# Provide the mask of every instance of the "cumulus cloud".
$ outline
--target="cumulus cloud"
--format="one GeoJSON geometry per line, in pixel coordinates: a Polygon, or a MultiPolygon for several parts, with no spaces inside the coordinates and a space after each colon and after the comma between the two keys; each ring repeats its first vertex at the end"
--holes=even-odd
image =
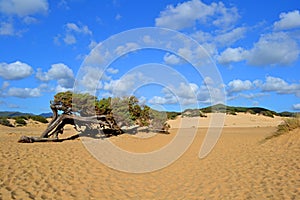
{"type": "Polygon", "coordinates": [[[239,27],[234,29],[233,29],[227,32],[217,35],[214,37],[213,38],[218,45],[219,46],[229,46],[239,40],[243,38],[244,37],[247,30],[247,28],[245,27],[239,27]]]}
{"type": "MultiPolygon", "coordinates": [[[[76,24],[77,23],[69,23],[65,24],[64,29],[65,29],[63,34],[59,34],[54,37],[54,43],[58,45],[60,44],[60,40],[63,40],[64,43],[68,45],[72,45],[77,43],[77,37],[82,36],[90,36],[92,35],[92,31],[87,26],[80,23],[76,24]]],[[[94,45],[93,43],[92,45],[94,45]]]]}
{"type": "Polygon", "coordinates": [[[29,76],[33,73],[33,68],[27,64],[19,61],[17,61],[13,63],[0,63],[0,77],[1,77],[7,80],[17,80],[25,78],[29,76]]]}
{"type": "Polygon", "coordinates": [[[114,96],[122,97],[123,96],[129,95],[136,89],[135,87],[147,81],[149,79],[144,74],[140,73],[134,73],[130,74],[127,74],[125,75],[121,78],[116,80],[112,80],[108,82],[104,83],[104,85],[103,89],[107,91],[113,95],[114,96]]]}
{"type": "Polygon", "coordinates": [[[290,84],[286,82],[286,81],[282,79],[277,77],[267,76],[265,82],[264,82],[257,80],[253,83],[256,84],[262,91],[267,92],[275,92],[279,94],[295,94],[295,95],[300,97],[300,84],[294,83],[290,84]]]}
{"type": "Polygon", "coordinates": [[[21,98],[26,98],[37,97],[41,96],[41,92],[40,88],[19,88],[13,87],[8,89],[7,94],[9,96],[21,98]]]}
{"type": "Polygon", "coordinates": [[[65,43],[66,44],[71,45],[76,43],[77,41],[74,35],[70,34],[66,34],[63,40],[65,43]]]}
{"type": "Polygon", "coordinates": [[[251,65],[257,66],[274,65],[289,65],[297,60],[299,55],[300,51],[299,47],[296,41],[291,38],[285,33],[280,32],[278,33],[274,33],[263,35],[250,51],[247,57],[247,62],[251,65]]]}
{"type": "Polygon", "coordinates": [[[286,12],[281,13],[279,17],[280,17],[280,20],[275,22],[274,25],[274,30],[286,30],[296,28],[300,28],[300,15],[299,10],[295,10],[290,12],[284,13],[286,12]]]}
{"type": "Polygon", "coordinates": [[[173,54],[167,53],[166,53],[163,58],[165,63],[169,65],[176,65],[181,63],[181,59],[177,56],[173,54]]]}
{"type": "Polygon", "coordinates": [[[225,95],[222,89],[222,87],[215,86],[214,84],[211,84],[212,79],[208,77],[206,77],[208,84],[198,86],[197,84],[193,83],[184,83],[182,82],[178,84],[180,85],[174,86],[176,85],[171,85],[162,89],[163,96],[154,96],[151,100],[150,98],[149,103],[154,104],[173,104],[190,105],[194,105],[198,103],[206,103],[204,104],[213,103],[213,104],[220,103],[224,103],[224,95],[225,95]]]}
{"type": "Polygon", "coordinates": [[[233,62],[239,62],[245,60],[249,65],[256,66],[276,65],[285,66],[290,65],[295,62],[298,58],[300,53],[300,49],[297,41],[290,37],[287,33],[281,32],[274,33],[266,34],[260,37],[259,41],[255,43],[252,49],[248,50],[241,48],[243,47],[232,48],[228,48],[224,51],[218,56],[218,62],[222,64],[229,64],[233,62]]]}
{"type": "Polygon", "coordinates": [[[74,23],[67,23],[66,26],[66,30],[69,32],[73,32],[85,34],[90,35],[92,35],[92,31],[90,30],[89,30],[88,26],[80,24],[78,25],[74,23]]]}
{"type": "Polygon", "coordinates": [[[170,104],[174,104],[178,103],[178,101],[175,96],[167,97],[154,96],[154,97],[149,100],[148,102],[153,105],[159,105],[170,104]]]}
{"type": "Polygon", "coordinates": [[[107,68],[106,71],[107,72],[111,74],[116,74],[120,71],[117,69],[113,68],[109,67],[111,68],[107,68]]]}
{"type": "Polygon", "coordinates": [[[233,62],[239,62],[245,59],[247,54],[247,51],[240,47],[236,48],[228,48],[219,55],[217,59],[220,64],[225,64],[225,65],[229,64],[233,62]]]}
{"type": "Polygon", "coordinates": [[[294,110],[300,110],[300,103],[296,104],[294,104],[293,107],[294,110]]]}
{"type": "Polygon", "coordinates": [[[239,17],[238,13],[236,8],[232,7],[233,8],[227,8],[222,2],[209,4],[211,5],[206,4],[199,0],[192,0],[186,2],[180,3],[175,6],[173,5],[168,5],[165,10],[161,11],[159,17],[155,19],[156,26],[169,28],[177,30],[181,30],[185,28],[193,27],[197,23],[206,23],[209,21],[214,25],[218,27],[227,27],[232,25],[239,17]]]}
{"type": "Polygon", "coordinates": [[[238,79],[231,81],[228,83],[228,92],[231,93],[239,92],[252,89],[253,87],[253,85],[251,81],[247,80],[243,81],[238,79]]]}
{"type": "Polygon", "coordinates": [[[1,22],[0,25],[0,35],[7,35],[9,36],[17,34],[15,32],[15,31],[13,23],[9,22],[1,22]]]}
{"type": "Polygon", "coordinates": [[[93,93],[97,90],[102,88],[102,84],[101,80],[105,80],[106,78],[102,76],[105,76],[105,74],[96,67],[86,66],[80,71],[81,76],[80,79],[78,79],[80,85],[84,87],[83,89],[87,92],[92,93],[93,93]]]}
{"type": "Polygon", "coordinates": [[[37,70],[36,77],[38,80],[46,82],[52,80],[56,80],[59,85],[60,86],[66,88],[72,88],[74,83],[74,75],[72,69],[69,68],[69,67],[62,63],[57,63],[59,64],[53,64],[50,69],[46,72],[43,72],[40,68],[37,70]]]}
{"type": "Polygon", "coordinates": [[[129,42],[130,43],[126,43],[125,45],[118,46],[115,51],[116,54],[120,56],[121,55],[127,52],[132,51],[133,51],[139,48],[139,45],[137,43],[129,42]]]}
{"type": "Polygon", "coordinates": [[[46,13],[48,10],[49,5],[47,0],[25,0],[27,1],[21,0],[3,0],[1,1],[0,2],[0,12],[9,15],[16,15],[20,17],[24,17],[25,16],[34,14],[39,13],[46,13]]]}

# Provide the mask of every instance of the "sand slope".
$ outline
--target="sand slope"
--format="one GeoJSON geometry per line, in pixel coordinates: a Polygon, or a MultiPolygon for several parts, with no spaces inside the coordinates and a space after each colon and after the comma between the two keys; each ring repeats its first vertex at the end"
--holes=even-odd
{"type": "MultiPolygon", "coordinates": [[[[30,135],[39,135],[45,126],[39,127],[14,128],[0,127],[0,199],[300,199],[300,130],[296,130],[292,133],[261,143],[262,139],[275,130],[274,124],[279,123],[274,121],[273,125],[264,126],[258,122],[262,120],[257,119],[256,127],[243,126],[245,127],[226,126],[223,130],[221,137],[214,149],[205,159],[200,160],[198,156],[199,150],[207,129],[203,127],[197,130],[197,135],[193,143],[183,156],[171,165],[161,170],[150,173],[140,174],[131,174],[117,171],[109,168],[97,161],[85,148],[79,139],[60,143],[44,143],[22,144],[16,143],[21,134],[30,135]]],[[[138,152],[146,152],[162,146],[173,138],[177,129],[173,128],[170,135],[160,134],[150,138],[133,137],[127,134],[111,138],[114,143],[125,149],[138,152]]],[[[74,134],[73,130],[68,127],[67,134],[74,134]]]]}

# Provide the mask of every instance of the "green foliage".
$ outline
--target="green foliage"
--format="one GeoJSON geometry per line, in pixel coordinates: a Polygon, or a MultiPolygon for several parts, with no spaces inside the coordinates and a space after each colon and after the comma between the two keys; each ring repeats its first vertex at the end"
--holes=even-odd
{"type": "Polygon", "coordinates": [[[6,117],[1,117],[0,120],[0,124],[6,126],[10,127],[14,127],[6,117]]]}
{"type": "Polygon", "coordinates": [[[176,117],[182,113],[178,112],[167,112],[167,119],[171,119],[172,120],[176,118],[176,117]]]}
{"type": "Polygon", "coordinates": [[[151,123],[150,123],[153,129],[160,130],[163,128],[164,128],[165,124],[167,120],[167,114],[165,112],[161,112],[151,109],[149,115],[150,113],[150,119],[151,123]]]}
{"type": "Polygon", "coordinates": [[[227,111],[226,113],[230,115],[237,115],[236,112],[232,111],[227,111]]]}
{"type": "Polygon", "coordinates": [[[270,111],[261,111],[260,114],[261,114],[268,117],[274,118],[274,116],[272,112],[270,111]]]}
{"type": "Polygon", "coordinates": [[[279,116],[286,117],[295,117],[296,115],[296,113],[288,112],[286,112],[288,111],[279,113],[278,112],[279,116]]]}
{"type": "MultiPolygon", "coordinates": [[[[119,126],[129,126],[137,124],[141,126],[146,126],[150,125],[150,124],[156,128],[162,128],[167,119],[167,116],[164,112],[164,117],[160,112],[152,110],[151,108],[145,105],[140,105],[138,99],[134,96],[125,97],[119,98],[120,97],[110,98],[104,98],[98,101],[97,97],[88,94],[75,94],[69,91],[57,93],[54,97],[54,103],[58,104],[62,104],[60,109],[66,112],[74,112],[78,113],[82,116],[103,115],[107,115],[112,116],[119,126]]],[[[170,114],[172,118],[179,114],[174,112],[170,114]]]]}
{"type": "Polygon", "coordinates": [[[112,109],[111,106],[111,97],[107,98],[108,99],[104,98],[100,100],[95,102],[96,110],[98,111],[97,114],[102,115],[106,115],[110,113],[111,113],[112,109]]]}
{"type": "Polygon", "coordinates": [[[87,93],[82,94],[80,93],[74,93],[70,91],[66,91],[68,92],[63,92],[57,93],[54,97],[54,102],[57,103],[62,103],[62,109],[63,111],[67,111],[69,107],[73,111],[71,112],[76,112],[80,114],[82,116],[88,116],[95,115],[97,111],[96,106],[97,98],[87,93]]]}
{"type": "Polygon", "coordinates": [[[206,112],[204,112],[200,109],[188,109],[186,110],[182,113],[182,117],[207,117],[206,113],[205,115],[206,112]]]}
{"type": "Polygon", "coordinates": [[[48,123],[47,119],[44,117],[36,115],[32,115],[34,116],[30,116],[29,118],[35,121],[37,121],[43,123],[48,123]]]}
{"type": "Polygon", "coordinates": [[[256,114],[256,112],[250,109],[246,111],[248,112],[246,113],[252,114],[256,114]]]}
{"type": "Polygon", "coordinates": [[[16,122],[17,126],[24,126],[28,123],[24,120],[25,119],[20,117],[15,119],[15,124],[16,122]]]}

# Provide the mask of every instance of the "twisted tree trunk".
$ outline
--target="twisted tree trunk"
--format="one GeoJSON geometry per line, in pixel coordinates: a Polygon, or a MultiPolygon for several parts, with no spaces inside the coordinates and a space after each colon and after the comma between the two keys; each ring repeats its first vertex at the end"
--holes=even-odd
{"type": "Polygon", "coordinates": [[[91,128],[93,124],[99,124],[102,130],[109,129],[109,135],[115,135],[122,134],[123,132],[116,123],[113,118],[105,115],[91,116],[87,117],[83,117],[76,115],[71,112],[67,111],[60,115],[58,114],[58,110],[62,106],[59,104],[55,104],[51,101],[50,107],[53,113],[53,117],[46,130],[42,133],[40,137],[33,137],[23,136],[17,141],[23,143],[42,142],[51,141],[56,142],[64,140],[58,138],[58,134],[63,134],[64,126],[68,124],[73,125],[76,130],[80,132],[81,131],[77,129],[76,125],[85,126],[91,128]]]}

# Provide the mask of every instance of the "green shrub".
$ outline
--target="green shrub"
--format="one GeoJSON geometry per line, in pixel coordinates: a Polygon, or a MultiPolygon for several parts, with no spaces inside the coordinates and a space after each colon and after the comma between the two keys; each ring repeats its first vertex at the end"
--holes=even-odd
{"type": "Polygon", "coordinates": [[[265,116],[274,118],[274,116],[272,112],[270,111],[262,111],[259,113],[265,116]]]}
{"type": "Polygon", "coordinates": [[[255,115],[256,113],[256,112],[250,109],[249,110],[248,108],[247,113],[255,115]]]}
{"type": "Polygon", "coordinates": [[[182,113],[176,112],[167,112],[167,119],[169,119],[174,120],[177,116],[181,114],[182,113]]]}
{"type": "Polygon", "coordinates": [[[35,116],[30,116],[30,120],[31,119],[35,121],[37,121],[43,123],[48,123],[47,119],[45,117],[41,116],[33,115],[35,116]]]}
{"type": "Polygon", "coordinates": [[[12,127],[13,127],[13,126],[7,118],[0,118],[0,124],[5,126],[12,127]]]}
{"type": "Polygon", "coordinates": [[[16,118],[15,123],[20,126],[24,126],[28,123],[22,118],[16,118]]]}

